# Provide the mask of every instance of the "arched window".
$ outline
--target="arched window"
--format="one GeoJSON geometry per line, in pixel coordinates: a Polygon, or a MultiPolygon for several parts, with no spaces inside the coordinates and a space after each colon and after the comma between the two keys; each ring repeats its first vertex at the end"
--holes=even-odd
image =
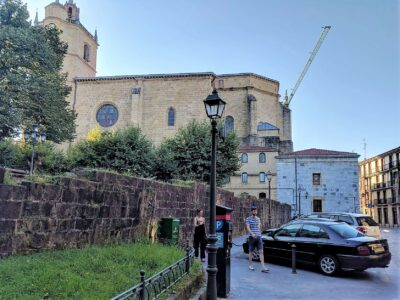
{"type": "Polygon", "coordinates": [[[265,153],[260,153],[259,156],[259,163],[265,163],[266,161],[266,157],[265,153]]]}
{"type": "Polygon", "coordinates": [[[265,172],[260,172],[259,175],[259,182],[261,183],[265,183],[265,172]]]}
{"type": "Polygon", "coordinates": [[[241,162],[244,163],[248,163],[248,155],[245,153],[243,153],[241,157],[241,162]]]}
{"type": "Polygon", "coordinates": [[[68,17],[71,18],[72,16],[72,7],[69,7],[68,10],[68,17]]]}
{"type": "Polygon", "coordinates": [[[262,199],[266,199],[266,193],[259,193],[259,198],[262,199]]]}
{"type": "Polygon", "coordinates": [[[231,116],[227,116],[225,119],[225,132],[226,136],[230,134],[230,133],[234,131],[234,118],[231,116]]]}
{"type": "Polygon", "coordinates": [[[173,127],[175,124],[175,112],[174,108],[170,107],[168,111],[168,125],[169,127],[173,127]]]}
{"type": "Polygon", "coordinates": [[[245,172],[241,174],[242,182],[243,183],[247,183],[248,181],[248,174],[245,172]]]}
{"type": "Polygon", "coordinates": [[[83,59],[88,62],[89,60],[89,47],[86,43],[84,46],[84,48],[83,59]]]}

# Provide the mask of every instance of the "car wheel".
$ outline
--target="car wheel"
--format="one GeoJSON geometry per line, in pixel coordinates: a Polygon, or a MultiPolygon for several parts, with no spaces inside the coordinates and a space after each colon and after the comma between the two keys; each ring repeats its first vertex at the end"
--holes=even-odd
{"type": "Polygon", "coordinates": [[[253,256],[253,260],[259,261],[260,260],[259,251],[257,250],[255,250],[252,252],[253,256]]]}
{"type": "Polygon", "coordinates": [[[338,261],[334,256],[326,254],[325,254],[321,256],[318,263],[319,268],[323,274],[330,276],[336,274],[339,269],[339,265],[338,261]]]}

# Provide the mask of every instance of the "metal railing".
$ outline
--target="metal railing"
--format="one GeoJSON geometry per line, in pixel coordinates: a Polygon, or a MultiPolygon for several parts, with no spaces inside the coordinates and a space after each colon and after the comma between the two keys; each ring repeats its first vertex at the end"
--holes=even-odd
{"type": "Polygon", "coordinates": [[[388,170],[394,168],[400,168],[400,161],[394,161],[387,163],[383,166],[383,170],[388,170]]]}
{"type": "Polygon", "coordinates": [[[140,271],[140,278],[141,282],[120,294],[112,298],[112,300],[120,300],[124,299],[135,300],[150,300],[159,298],[164,292],[172,286],[184,276],[189,273],[191,264],[193,266],[194,258],[194,249],[188,246],[188,243],[186,246],[186,256],[180,260],[166,268],[158,273],[147,279],[145,279],[145,271],[143,270],[140,271]]]}

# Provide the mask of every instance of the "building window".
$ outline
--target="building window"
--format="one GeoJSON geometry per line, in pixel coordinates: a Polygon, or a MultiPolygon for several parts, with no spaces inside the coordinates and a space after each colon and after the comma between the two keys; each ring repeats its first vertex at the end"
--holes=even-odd
{"type": "Polygon", "coordinates": [[[320,199],[313,199],[313,212],[322,212],[322,200],[320,199]]]}
{"type": "Polygon", "coordinates": [[[241,162],[244,163],[248,163],[248,155],[245,153],[243,153],[241,157],[241,162]]]}
{"type": "Polygon", "coordinates": [[[119,113],[116,107],[110,104],[105,104],[107,105],[104,105],[98,110],[96,115],[96,119],[100,126],[105,127],[110,127],[114,125],[117,122],[119,113]]]}
{"type": "Polygon", "coordinates": [[[225,132],[226,136],[233,132],[234,130],[234,118],[231,116],[227,116],[225,119],[225,132]]]}
{"type": "Polygon", "coordinates": [[[89,62],[89,46],[86,44],[85,43],[84,48],[83,59],[88,62],[89,62]]]}
{"type": "Polygon", "coordinates": [[[172,108],[169,108],[168,113],[168,125],[169,127],[173,127],[175,124],[175,112],[174,108],[170,107],[172,108]]]}
{"type": "Polygon", "coordinates": [[[320,185],[321,183],[321,174],[319,173],[313,173],[313,185],[320,185]]]}
{"type": "Polygon", "coordinates": [[[259,182],[261,183],[265,183],[265,172],[260,172],[259,175],[259,182]]]}
{"type": "Polygon", "coordinates": [[[262,199],[266,199],[266,193],[259,193],[259,198],[262,199]]]}
{"type": "Polygon", "coordinates": [[[219,88],[224,88],[224,80],[219,80],[218,83],[219,88]]]}
{"type": "Polygon", "coordinates": [[[384,223],[382,224],[388,224],[388,210],[386,206],[384,209],[383,207],[383,219],[384,223]]]}
{"type": "Polygon", "coordinates": [[[381,208],[379,208],[377,209],[378,217],[378,223],[381,224],[382,224],[382,219],[381,218],[382,212],[381,208]]]}
{"type": "Polygon", "coordinates": [[[259,163],[265,163],[266,161],[266,157],[265,153],[260,153],[259,156],[259,163]]]}
{"type": "Polygon", "coordinates": [[[242,173],[241,177],[242,179],[242,183],[248,183],[248,175],[245,171],[244,173],[242,173]]]}

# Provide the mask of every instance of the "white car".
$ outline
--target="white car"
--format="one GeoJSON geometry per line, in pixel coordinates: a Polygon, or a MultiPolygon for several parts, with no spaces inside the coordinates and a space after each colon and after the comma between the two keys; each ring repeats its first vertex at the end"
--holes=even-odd
{"type": "Polygon", "coordinates": [[[381,238],[381,232],[379,226],[379,224],[375,222],[371,216],[362,214],[352,213],[313,213],[302,218],[323,218],[334,219],[338,221],[344,222],[350,225],[366,235],[377,238],[381,238]]]}

